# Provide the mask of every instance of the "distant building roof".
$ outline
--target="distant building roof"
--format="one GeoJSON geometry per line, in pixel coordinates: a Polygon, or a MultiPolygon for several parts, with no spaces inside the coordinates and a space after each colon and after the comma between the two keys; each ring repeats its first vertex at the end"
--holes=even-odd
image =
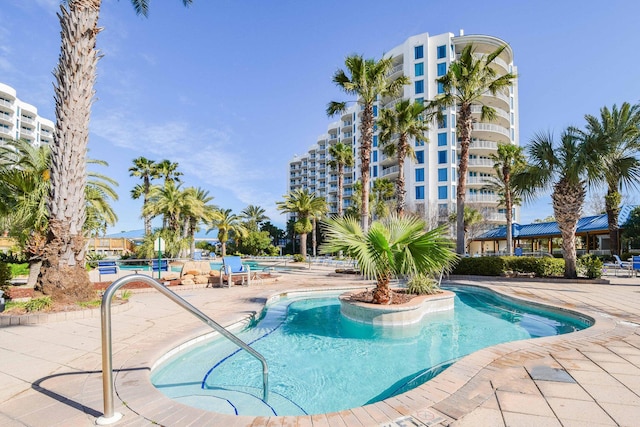
{"type": "MultiPolygon", "coordinates": [[[[103,236],[106,238],[124,238],[136,241],[141,241],[144,237],[144,229],[140,229],[138,230],[124,231],[119,233],[111,234],[103,236]]],[[[218,241],[217,236],[218,232],[217,230],[213,230],[209,232],[201,231],[196,232],[195,237],[195,241],[207,241],[216,242],[218,241]]]]}
{"type": "MultiPolygon", "coordinates": [[[[521,225],[516,223],[512,224],[513,236],[514,239],[520,239],[542,237],[561,236],[557,223],[555,222],[534,223],[521,225]]],[[[589,233],[596,234],[602,234],[608,231],[608,225],[607,214],[602,214],[598,215],[583,217],[578,220],[576,235],[589,233]]],[[[506,239],[506,226],[500,226],[488,231],[477,237],[473,240],[497,240],[506,239]]],[[[628,219],[631,212],[636,206],[626,205],[621,207],[617,225],[622,228],[628,219]]]]}

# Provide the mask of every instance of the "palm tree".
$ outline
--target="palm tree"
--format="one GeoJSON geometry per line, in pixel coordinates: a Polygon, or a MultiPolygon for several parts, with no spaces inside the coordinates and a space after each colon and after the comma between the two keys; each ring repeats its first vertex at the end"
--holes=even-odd
{"type": "Polygon", "coordinates": [[[307,238],[307,234],[314,229],[315,218],[327,211],[325,198],[317,196],[307,189],[295,189],[284,196],[284,200],[276,203],[277,209],[283,212],[294,214],[296,218],[294,229],[300,236],[300,254],[306,258],[307,250],[306,244],[307,238]]]}
{"type": "MultiPolygon", "coordinates": [[[[48,204],[49,218],[49,229],[39,281],[42,291],[57,300],[88,300],[95,296],[84,264],[86,247],[83,236],[83,226],[85,219],[86,154],[88,141],[90,112],[95,93],[94,86],[99,55],[96,47],[97,36],[101,29],[98,25],[101,0],[68,0],[61,3],[59,17],[61,28],[61,48],[57,67],[54,72],[56,82],[54,90],[56,121],[53,142],[51,146],[51,166],[48,204]]],[[[131,0],[137,14],[147,15],[149,0],[131,0]]],[[[185,5],[191,4],[192,0],[182,0],[185,5]]]]}
{"type": "MultiPolygon", "coordinates": [[[[358,97],[357,103],[362,107],[361,121],[359,129],[360,133],[360,156],[361,166],[362,196],[361,222],[364,230],[368,230],[369,218],[369,199],[370,161],[374,127],[374,116],[373,107],[379,96],[383,97],[394,96],[400,93],[403,86],[409,84],[411,80],[406,76],[402,76],[392,81],[387,77],[393,66],[393,58],[383,58],[378,61],[374,59],[365,59],[360,55],[351,55],[346,58],[345,63],[348,72],[338,68],[333,77],[333,82],[348,95],[353,95],[358,97]]],[[[327,113],[330,116],[346,111],[346,102],[337,102],[333,101],[328,104],[327,113]]]]}
{"type": "Polygon", "coordinates": [[[182,222],[183,216],[187,209],[191,195],[188,191],[184,191],[171,180],[161,187],[153,187],[150,195],[148,204],[143,211],[143,215],[147,215],[154,217],[161,215],[163,216],[163,228],[168,228],[179,236],[182,229],[182,222]]]}
{"type": "Polygon", "coordinates": [[[606,106],[600,110],[600,119],[591,115],[584,116],[587,122],[585,131],[578,131],[581,137],[587,140],[592,138],[599,153],[598,175],[595,182],[606,184],[605,209],[607,214],[610,239],[610,249],[612,254],[619,254],[619,231],[618,220],[622,196],[620,191],[624,189],[637,189],[640,176],[640,161],[637,156],[640,145],[640,105],[631,105],[625,101],[619,110],[615,104],[610,111],[606,106]]]}
{"type": "MultiPolygon", "coordinates": [[[[463,228],[465,236],[465,252],[467,252],[469,248],[469,245],[473,237],[470,233],[474,225],[482,223],[485,219],[481,212],[476,209],[471,207],[467,205],[464,209],[464,215],[463,228]]],[[[452,223],[456,223],[457,219],[457,213],[450,214],[449,221],[452,223]]]]}
{"type": "Polygon", "coordinates": [[[400,216],[404,215],[405,205],[405,194],[406,196],[404,173],[404,161],[407,156],[414,157],[413,150],[409,142],[410,137],[421,141],[427,141],[425,134],[430,129],[423,115],[426,107],[420,102],[411,103],[410,100],[402,100],[396,104],[394,110],[382,109],[378,123],[379,128],[381,129],[379,135],[384,153],[390,156],[397,154],[398,170],[398,177],[396,180],[396,213],[400,216]],[[397,137],[398,139],[397,144],[393,144],[392,140],[397,137]]]}
{"type": "Polygon", "coordinates": [[[444,229],[438,228],[425,232],[425,221],[409,214],[401,218],[393,214],[389,217],[372,223],[371,227],[366,233],[355,218],[349,217],[328,219],[325,223],[326,240],[320,249],[326,253],[343,251],[356,259],[364,275],[376,278],[376,288],[373,294],[373,302],[379,304],[388,304],[391,300],[390,280],[393,276],[406,275],[426,274],[449,269],[456,256],[450,249],[451,245],[445,235],[444,229]]]}
{"type": "Polygon", "coordinates": [[[565,265],[564,278],[577,278],[577,260],[575,242],[575,235],[578,221],[580,217],[586,193],[586,179],[592,169],[597,152],[588,144],[581,142],[573,129],[569,128],[562,133],[559,144],[554,143],[553,136],[549,133],[537,133],[529,145],[528,150],[529,163],[523,171],[513,176],[513,180],[516,187],[522,189],[523,200],[530,200],[535,194],[553,187],[551,195],[554,215],[562,236],[562,246],[565,265]]]}
{"type": "Polygon", "coordinates": [[[352,167],[354,164],[353,152],[351,146],[340,142],[337,143],[329,148],[329,153],[332,159],[328,162],[330,167],[337,171],[338,179],[338,200],[337,213],[339,217],[343,217],[343,207],[344,167],[352,167]]]}
{"type": "Polygon", "coordinates": [[[255,205],[248,205],[245,209],[241,211],[241,216],[246,220],[247,224],[247,228],[252,231],[258,231],[261,224],[264,222],[269,220],[269,217],[265,215],[265,209],[259,206],[255,205]]]}
{"type": "Polygon", "coordinates": [[[373,186],[372,191],[373,214],[376,219],[380,219],[390,215],[390,201],[394,194],[394,188],[393,183],[388,179],[384,178],[375,179],[373,186]]]}
{"type": "Polygon", "coordinates": [[[184,223],[183,236],[189,240],[190,244],[190,256],[193,257],[195,252],[195,234],[198,230],[199,223],[207,223],[214,219],[218,209],[214,206],[209,204],[214,198],[209,196],[209,192],[201,188],[189,187],[184,191],[188,192],[187,201],[184,214],[184,223]]]}
{"type": "MultiPolygon", "coordinates": [[[[118,218],[109,201],[110,199],[114,200],[118,200],[118,195],[113,187],[118,185],[117,181],[105,175],[94,172],[89,172],[88,177],[87,184],[85,188],[86,210],[86,217],[83,229],[86,236],[95,236],[106,233],[107,226],[112,226],[116,224],[118,218]]],[[[87,163],[108,167],[108,162],[94,159],[88,159],[87,163]]]]}
{"type": "Polygon", "coordinates": [[[466,196],[466,185],[469,155],[469,147],[473,125],[472,105],[481,103],[481,121],[494,120],[496,116],[496,110],[483,102],[483,96],[488,92],[495,95],[512,85],[516,75],[509,73],[499,76],[493,66],[493,62],[505,49],[506,45],[500,47],[488,55],[480,57],[476,57],[473,43],[464,47],[459,58],[451,63],[450,67],[446,74],[436,80],[443,88],[444,92],[429,103],[429,109],[437,116],[438,120],[442,120],[442,109],[457,105],[457,135],[460,145],[460,157],[458,169],[457,202],[457,229],[456,250],[460,255],[465,251],[464,222],[464,208],[466,196]]]}
{"type": "Polygon", "coordinates": [[[182,172],[178,171],[179,164],[170,161],[166,159],[164,159],[156,165],[156,168],[158,176],[164,178],[164,184],[170,183],[179,184],[182,182],[180,178],[183,174],[182,172]]]}
{"type": "Polygon", "coordinates": [[[500,196],[500,201],[499,206],[505,206],[506,226],[506,237],[508,254],[513,256],[513,239],[512,235],[513,211],[513,206],[520,204],[519,190],[513,184],[511,179],[513,174],[517,174],[523,169],[526,164],[526,160],[524,156],[522,147],[510,144],[502,144],[498,146],[497,153],[489,156],[494,163],[494,169],[497,175],[485,178],[486,188],[495,192],[500,196]]]}
{"type": "MultiPolygon", "coordinates": [[[[142,210],[144,210],[147,205],[152,186],[151,181],[160,177],[157,163],[144,157],[139,157],[133,160],[133,166],[129,168],[130,176],[134,177],[138,177],[142,179],[143,183],[135,186],[131,193],[133,199],[135,200],[143,196],[143,203],[142,210]]],[[[148,215],[144,215],[144,225],[145,235],[151,234],[151,219],[148,215]]]]}
{"type": "Polygon", "coordinates": [[[224,210],[219,210],[213,215],[213,219],[210,223],[209,231],[216,229],[218,230],[218,239],[221,245],[221,255],[226,257],[226,243],[232,235],[239,236],[246,236],[247,232],[246,228],[242,223],[242,216],[233,214],[231,209],[224,210]]]}

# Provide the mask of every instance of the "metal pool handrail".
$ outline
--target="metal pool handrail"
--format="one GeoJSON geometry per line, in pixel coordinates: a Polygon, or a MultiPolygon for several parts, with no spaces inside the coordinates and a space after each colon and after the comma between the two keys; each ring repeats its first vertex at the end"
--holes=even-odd
{"type": "Polygon", "coordinates": [[[261,362],[263,370],[263,399],[266,403],[268,399],[268,366],[265,358],[239,338],[163,285],[147,275],[133,274],[121,278],[112,283],[106,290],[102,298],[101,315],[102,350],[103,392],[104,414],[95,421],[99,425],[107,425],[117,422],[123,415],[114,412],[113,385],[112,350],[111,325],[111,301],[117,290],[128,283],[135,281],[142,281],[149,285],[192,314],[256,358],[261,362]]]}

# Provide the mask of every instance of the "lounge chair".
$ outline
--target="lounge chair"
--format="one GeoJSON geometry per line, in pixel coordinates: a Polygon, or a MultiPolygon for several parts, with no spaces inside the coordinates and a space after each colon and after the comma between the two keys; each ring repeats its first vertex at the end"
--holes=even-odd
{"type": "Polygon", "coordinates": [[[223,259],[223,264],[220,270],[220,286],[223,286],[224,279],[223,275],[227,277],[227,283],[228,287],[231,287],[233,280],[233,275],[242,275],[242,283],[244,286],[244,275],[247,279],[247,286],[251,286],[251,276],[250,267],[247,265],[243,265],[239,256],[224,256],[223,259]]]}
{"type": "Polygon", "coordinates": [[[158,260],[156,259],[152,259],[152,272],[167,272],[169,271],[169,267],[168,260],[166,259],[162,259],[158,260]]]}
{"type": "Polygon", "coordinates": [[[99,281],[102,281],[102,275],[105,274],[114,274],[118,275],[119,269],[117,265],[116,261],[111,260],[109,261],[98,261],[98,265],[99,281]]]}
{"type": "Polygon", "coordinates": [[[614,273],[617,277],[617,271],[620,270],[624,271],[630,274],[630,270],[631,264],[627,262],[622,261],[618,255],[613,255],[615,262],[607,263],[606,263],[602,266],[606,269],[614,269],[614,273]]]}

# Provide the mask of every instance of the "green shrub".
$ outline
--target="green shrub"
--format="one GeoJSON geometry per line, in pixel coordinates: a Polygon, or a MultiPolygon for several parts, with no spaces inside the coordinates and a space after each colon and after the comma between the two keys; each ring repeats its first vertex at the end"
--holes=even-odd
{"type": "Polygon", "coordinates": [[[423,274],[417,274],[411,277],[410,277],[407,283],[407,292],[411,294],[422,295],[430,295],[438,293],[439,289],[438,282],[430,276],[423,274]]]}
{"type": "Polygon", "coordinates": [[[38,311],[42,311],[48,309],[52,306],[52,300],[50,296],[46,296],[34,299],[33,299],[25,303],[24,307],[26,311],[31,312],[38,311]]]}
{"type": "Polygon", "coordinates": [[[585,275],[588,279],[596,279],[602,277],[602,269],[603,265],[602,261],[598,258],[591,255],[585,255],[578,259],[578,267],[581,273],[585,275]]]}
{"type": "Polygon", "coordinates": [[[12,277],[20,276],[29,275],[29,264],[27,263],[11,263],[9,264],[11,271],[12,277]]]}
{"type": "Polygon", "coordinates": [[[473,258],[465,257],[459,259],[459,261],[452,271],[452,274],[467,275],[498,276],[500,276],[505,270],[503,257],[475,257],[473,258]]]}
{"type": "Polygon", "coordinates": [[[468,275],[497,276],[506,274],[507,272],[528,273],[532,273],[537,277],[545,277],[562,276],[564,272],[564,260],[548,257],[541,258],[527,257],[503,256],[505,257],[487,257],[461,258],[453,270],[451,274],[468,275]]]}
{"type": "Polygon", "coordinates": [[[11,269],[9,265],[4,261],[0,261],[0,290],[6,292],[8,288],[11,283],[10,281],[12,278],[11,269]]]}
{"type": "Polygon", "coordinates": [[[305,261],[305,257],[301,254],[294,254],[293,257],[293,261],[296,262],[303,262],[305,261]]]}

